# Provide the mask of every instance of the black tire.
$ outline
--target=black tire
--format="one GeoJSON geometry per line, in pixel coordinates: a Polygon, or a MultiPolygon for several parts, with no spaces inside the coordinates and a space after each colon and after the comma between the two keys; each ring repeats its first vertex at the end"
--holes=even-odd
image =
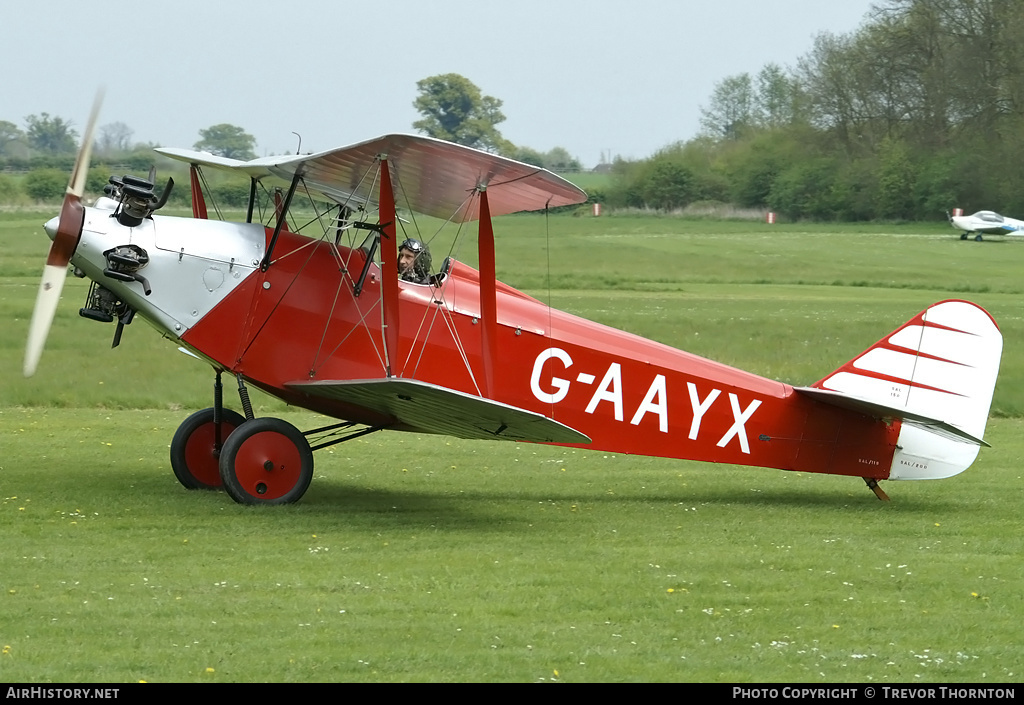
{"type": "Polygon", "coordinates": [[[983,239],[981,234],[977,234],[974,239],[976,242],[980,242],[984,240],[983,239]]]}
{"type": "MultiPolygon", "coordinates": [[[[170,446],[170,460],[174,474],[180,483],[187,489],[220,489],[222,485],[219,470],[219,455],[215,447],[214,408],[208,408],[194,413],[184,420],[175,433],[170,446]]],[[[221,445],[230,437],[231,433],[245,422],[245,418],[238,413],[229,409],[223,409],[221,445]]]]}
{"type": "Polygon", "coordinates": [[[962,233],[960,237],[961,240],[967,240],[968,235],[965,231],[965,233],[962,233]]]}
{"type": "Polygon", "coordinates": [[[312,452],[304,435],[295,427],[281,419],[267,417],[249,420],[226,440],[220,456],[220,475],[225,490],[237,503],[253,505],[275,505],[295,502],[302,497],[312,480],[314,464],[312,452]]]}

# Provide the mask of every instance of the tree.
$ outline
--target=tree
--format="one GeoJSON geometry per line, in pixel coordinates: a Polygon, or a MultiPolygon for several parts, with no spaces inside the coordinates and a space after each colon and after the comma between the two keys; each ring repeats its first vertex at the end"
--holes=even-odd
{"type": "Polygon", "coordinates": [[[528,147],[517,146],[508,151],[502,151],[503,155],[525,163],[555,171],[581,171],[580,161],[575,158],[563,147],[555,147],[546,153],[542,153],[535,149],[528,147]]]}
{"type": "Polygon", "coordinates": [[[511,153],[507,154],[509,157],[524,163],[540,167],[545,167],[545,155],[533,148],[520,146],[515,148],[511,153]]]}
{"type": "Polygon", "coordinates": [[[831,131],[844,148],[850,151],[858,141],[859,128],[869,111],[864,109],[863,97],[857,86],[858,65],[855,59],[855,46],[852,38],[823,33],[815,38],[810,52],[799,60],[800,81],[810,99],[812,121],[815,127],[824,131],[831,131]]]}
{"type": "Polygon", "coordinates": [[[741,136],[744,129],[753,123],[755,99],[752,81],[748,73],[725,78],[715,86],[709,108],[701,108],[701,127],[711,136],[733,140],[741,136]]]}
{"type": "Polygon", "coordinates": [[[476,85],[459,74],[450,73],[429,77],[417,82],[418,96],[412,105],[425,117],[413,123],[413,128],[429,136],[492,152],[507,153],[515,148],[503,138],[495,126],[506,119],[501,111],[502,101],[490,96],[484,96],[476,85]]]}
{"type": "Polygon", "coordinates": [[[770,128],[791,124],[799,117],[798,92],[795,82],[776,64],[768,63],[758,74],[756,80],[756,90],[754,98],[755,112],[755,120],[760,126],[770,128]]]}
{"type": "Polygon", "coordinates": [[[544,157],[544,161],[543,166],[551,170],[560,171],[579,171],[581,167],[579,160],[571,156],[569,152],[564,148],[560,147],[553,147],[544,157]]]}
{"type": "Polygon", "coordinates": [[[122,122],[114,122],[102,126],[99,130],[99,135],[96,145],[98,152],[102,155],[111,155],[131,151],[131,139],[134,131],[122,122]]]}
{"type": "Polygon", "coordinates": [[[70,124],[59,117],[52,117],[47,113],[43,113],[39,116],[33,115],[26,117],[26,134],[30,146],[40,152],[51,155],[64,154],[69,154],[77,151],[77,133],[72,129],[70,124]]]}
{"type": "Polygon", "coordinates": [[[10,147],[12,143],[18,142],[24,139],[24,133],[13,123],[6,121],[0,121],[0,155],[10,155],[10,147]]]}
{"type": "Polygon", "coordinates": [[[242,160],[249,160],[256,158],[255,149],[256,141],[254,137],[248,134],[239,126],[223,123],[199,130],[202,139],[194,144],[194,148],[228,158],[242,160]]]}
{"type": "Polygon", "coordinates": [[[878,172],[876,201],[877,217],[891,219],[900,219],[912,217],[914,205],[915,168],[911,161],[906,145],[900,140],[885,138],[882,143],[879,152],[880,163],[878,172]]]}

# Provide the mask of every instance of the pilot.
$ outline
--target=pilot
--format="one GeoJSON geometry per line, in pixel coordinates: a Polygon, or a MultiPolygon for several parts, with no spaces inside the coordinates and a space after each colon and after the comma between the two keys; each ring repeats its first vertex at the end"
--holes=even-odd
{"type": "Polygon", "coordinates": [[[401,243],[398,253],[398,272],[400,280],[420,284],[426,284],[430,283],[431,256],[428,246],[415,238],[409,238],[401,243]]]}

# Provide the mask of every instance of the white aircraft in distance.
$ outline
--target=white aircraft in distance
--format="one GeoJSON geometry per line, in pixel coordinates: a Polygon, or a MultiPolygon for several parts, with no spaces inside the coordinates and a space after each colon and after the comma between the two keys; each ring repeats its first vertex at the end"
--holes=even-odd
{"type": "Polygon", "coordinates": [[[961,215],[949,216],[950,223],[955,229],[962,230],[961,240],[966,240],[973,232],[975,241],[982,241],[984,235],[1024,236],[1024,221],[1006,217],[992,211],[983,210],[970,215],[961,215]]]}

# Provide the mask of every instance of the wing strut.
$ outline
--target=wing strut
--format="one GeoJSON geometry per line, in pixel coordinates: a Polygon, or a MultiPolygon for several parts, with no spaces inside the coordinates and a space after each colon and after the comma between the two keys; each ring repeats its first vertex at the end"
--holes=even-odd
{"type": "Polygon", "coordinates": [[[397,375],[399,331],[399,298],[396,231],[396,208],[387,155],[380,155],[381,171],[379,206],[379,214],[381,230],[381,257],[383,305],[383,323],[388,378],[397,375]]]}
{"type": "Polygon", "coordinates": [[[201,186],[199,174],[199,166],[193,162],[190,166],[190,180],[191,188],[193,217],[197,219],[208,219],[207,209],[201,186]]]}
{"type": "Polygon", "coordinates": [[[250,177],[250,187],[248,207],[247,210],[246,223],[252,223],[252,219],[256,203],[258,179],[254,177],[250,177]]]}
{"type": "MultiPolygon", "coordinates": [[[[269,266],[275,245],[278,239],[284,223],[283,218],[278,218],[276,225],[265,255],[261,263],[260,268],[261,272],[266,272],[269,266]]],[[[301,171],[296,171],[280,211],[282,213],[287,213],[296,189],[301,178],[301,171]]]]}
{"type": "Polygon", "coordinates": [[[484,396],[493,398],[494,394],[493,380],[496,357],[497,331],[496,288],[496,270],[494,238],[486,187],[480,186],[479,191],[480,198],[478,248],[479,253],[480,305],[482,332],[482,355],[484,375],[484,396]]]}

